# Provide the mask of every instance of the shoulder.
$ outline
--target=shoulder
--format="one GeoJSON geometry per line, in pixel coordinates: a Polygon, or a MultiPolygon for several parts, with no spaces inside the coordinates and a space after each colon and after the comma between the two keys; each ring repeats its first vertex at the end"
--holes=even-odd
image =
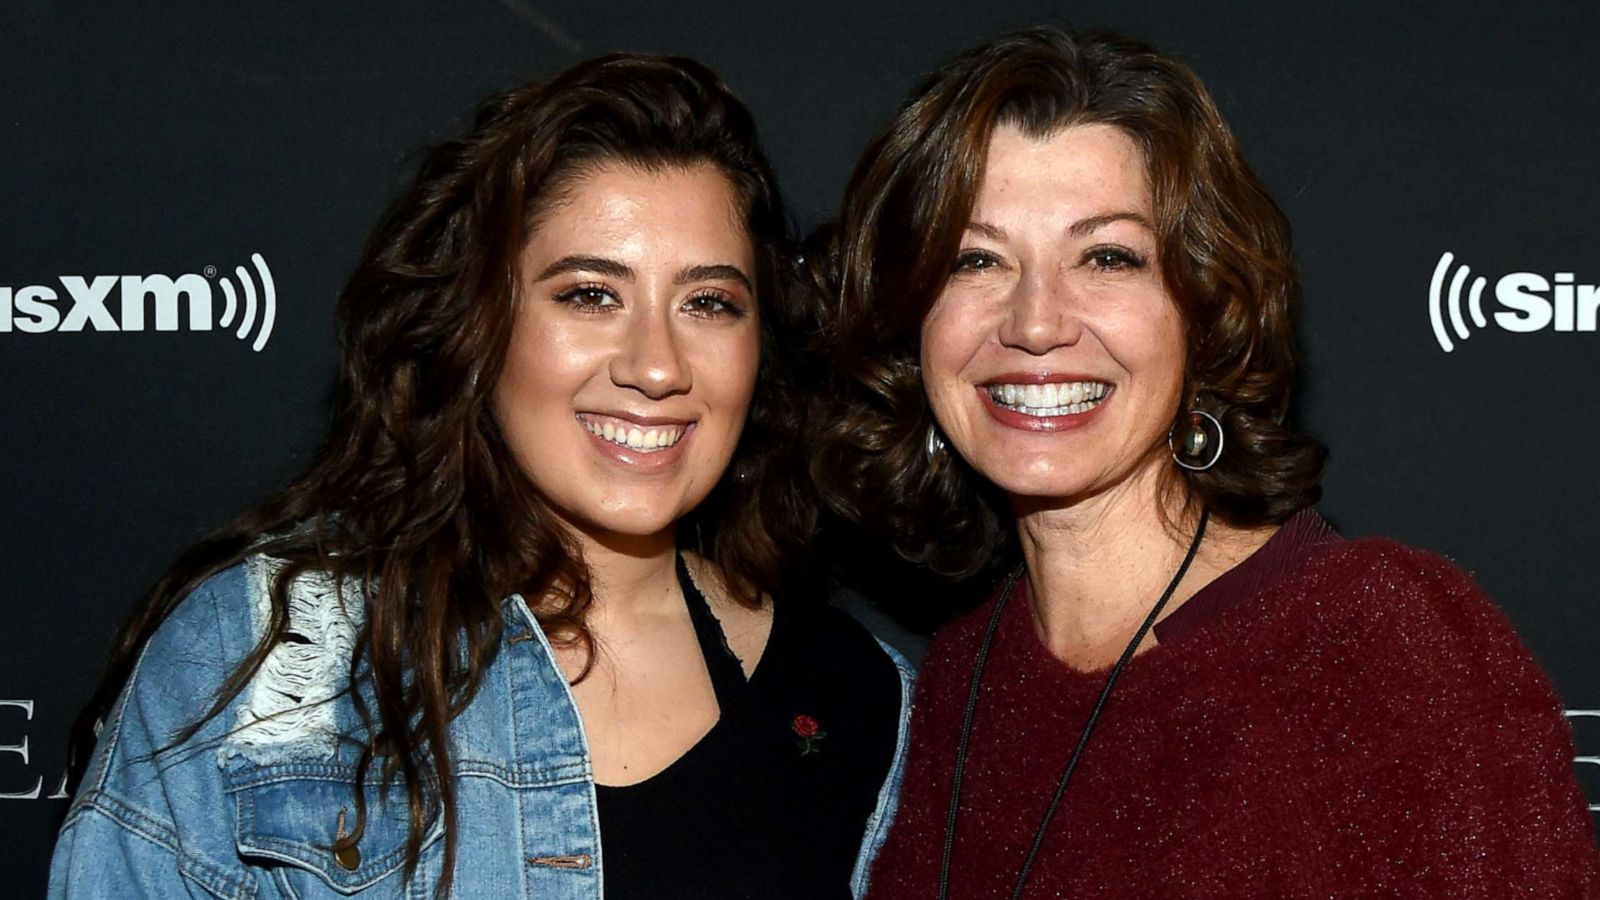
{"type": "Polygon", "coordinates": [[[191,876],[225,871],[232,828],[220,828],[231,808],[214,751],[224,745],[232,723],[227,713],[211,714],[230,679],[256,645],[250,568],[242,563],[211,575],[179,600],[145,644],[113,710],[101,727],[93,757],[65,820],[53,874],[74,886],[99,878],[98,871],[121,864],[159,867],[162,854],[170,855],[177,870],[191,876]]]}
{"type": "Polygon", "coordinates": [[[311,735],[321,750],[335,732],[333,699],[343,687],[362,618],[361,604],[323,573],[304,573],[285,585],[283,611],[285,639],[268,648],[261,647],[274,619],[272,588],[285,562],[258,554],[210,576],[179,600],[145,645],[102,734],[96,755],[102,779],[121,762],[138,768],[160,751],[216,750],[249,754],[274,743],[311,735]],[[251,656],[264,649],[261,663],[233,696],[227,694],[251,656]]]}
{"type": "Polygon", "coordinates": [[[141,670],[164,663],[171,659],[181,660],[202,654],[215,657],[243,656],[236,652],[241,644],[247,644],[252,636],[253,579],[249,564],[241,562],[211,575],[178,601],[145,646],[140,665],[141,670]]]}
{"type": "Polygon", "coordinates": [[[1336,544],[1315,558],[1295,582],[1317,601],[1310,609],[1312,621],[1359,632],[1364,638],[1388,636],[1412,643],[1462,650],[1470,646],[1522,649],[1512,626],[1470,575],[1442,556],[1385,539],[1363,539],[1336,544]]]}
{"type": "Polygon", "coordinates": [[[1402,593],[1452,593],[1473,586],[1469,575],[1445,557],[1385,538],[1364,538],[1330,543],[1306,567],[1308,573],[1320,576],[1330,582],[1344,580],[1360,586],[1369,592],[1375,587],[1385,584],[1402,593]]]}
{"type": "Polygon", "coordinates": [[[1318,555],[1285,586],[1283,631],[1290,636],[1282,648],[1296,657],[1291,662],[1303,676],[1296,689],[1349,702],[1366,711],[1416,723],[1432,718],[1443,723],[1463,716],[1489,714],[1500,718],[1520,711],[1544,718],[1559,717],[1561,705],[1554,688],[1507,618],[1468,574],[1444,557],[1384,539],[1365,539],[1341,543],[1318,555]]]}
{"type": "MultiPolygon", "coordinates": [[[[356,760],[365,742],[350,696],[350,662],[364,616],[358,586],[315,570],[290,577],[284,561],[257,555],[207,578],[178,603],[146,645],[96,748],[90,771],[75,797],[57,847],[52,877],[64,894],[94,893],[86,884],[143,883],[151,895],[190,895],[199,884],[217,896],[254,896],[261,857],[286,865],[273,882],[334,885],[342,894],[393,876],[401,870],[409,833],[405,804],[376,803],[383,791],[368,786],[369,814],[362,844],[367,859],[350,872],[328,854],[328,810],[339,810],[358,790],[356,760]],[[265,644],[276,622],[282,626],[281,638],[265,644]]],[[[438,841],[443,827],[436,821],[422,837],[424,853],[438,841]]],[[[423,857],[423,871],[435,872],[436,854],[423,857]]]]}
{"type": "MultiPolygon", "coordinates": [[[[247,659],[271,629],[274,619],[274,588],[288,565],[284,560],[257,554],[208,577],[179,602],[148,641],[133,679],[138,684],[154,680],[153,675],[169,676],[174,668],[203,672],[220,667],[231,670],[247,659]]],[[[364,618],[364,606],[353,582],[340,583],[323,571],[300,572],[282,586],[282,619],[287,643],[304,648],[297,653],[303,656],[325,650],[348,656],[354,650],[354,638],[364,618]]]]}
{"type": "MultiPolygon", "coordinates": [[[[252,576],[247,564],[241,563],[211,575],[183,597],[175,605],[147,641],[123,691],[123,696],[108,726],[115,737],[120,730],[135,728],[150,730],[149,739],[160,747],[161,732],[174,732],[202,717],[231,674],[248,656],[256,641],[252,576]]],[[[146,752],[156,747],[141,747],[146,752]]]]}
{"type": "MultiPolygon", "coordinates": [[[[196,664],[206,667],[215,663],[236,664],[245,659],[271,627],[274,585],[288,564],[284,560],[258,554],[210,575],[179,601],[151,637],[141,655],[140,672],[176,664],[196,664]]],[[[335,637],[358,630],[365,612],[351,583],[338,584],[323,571],[300,572],[284,588],[284,624],[293,641],[302,643],[325,637],[335,637]]]]}
{"type": "Polygon", "coordinates": [[[996,583],[985,601],[947,622],[935,632],[920,663],[917,686],[919,708],[938,698],[965,690],[975,666],[975,653],[981,643],[1007,587],[1016,588],[1009,578],[1002,582],[996,583]]]}

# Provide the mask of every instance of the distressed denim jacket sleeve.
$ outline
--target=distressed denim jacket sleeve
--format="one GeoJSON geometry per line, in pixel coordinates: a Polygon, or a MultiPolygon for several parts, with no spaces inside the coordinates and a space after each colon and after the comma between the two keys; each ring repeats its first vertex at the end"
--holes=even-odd
{"type": "MultiPolygon", "coordinates": [[[[175,744],[182,730],[208,713],[224,681],[251,652],[271,617],[268,587],[282,563],[258,556],[212,577],[182,602],[149,642],[98,740],[92,762],[65,820],[52,863],[49,897],[270,898],[433,897],[440,881],[444,854],[442,817],[425,825],[410,869],[410,816],[403,788],[357,777],[365,732],[351,698],[349,665],[364,611],[350,584],[342,590],[318,573],[303,573],[286,591],[286,637],[272,648],[243,690],[194,734],[175,744]],[[333,852],[340,835],[356,835],[357,846],[333,852]]],[[[452,725],[460,831],[454,898],[535,896],[545,900],[601,900],[599,840],[592,778],[577,709],[538,627],[519,597],[505,600],[509,629],[474,701],[452,725]]]]}
{"type": "Polygon", "coordinates": [[[879,644],[893,661],[899,675],[901,688],[901,703],[896,747],[889,772],[881,789],[876,807],[869,821],[852,878],[851,888],[853,897],[857,900],[865,896],[870,882],[871,869],[893,823],[901,789],[909,740],[909,729],[915,672],[913,667],[905,657],[890,645],[880,639],[879,644]]]}
{"type": "Polygon", "coordinates": [[[227,725],[225,714],[213,719],[180,747],[164,752],[183,728],[201,718],[250,642],[248,609],[219,609],[218,590],[231,588],[229,577],[243,577],[233,570],[211,580],[183,601],[147,644],[123,693],[101,731],[94,757],[70,807],[52,861],[49,898],[150,897],[254,897],[258,893],[219,821],[184,821],[196,811],[221,809],[226,798],[213,753],[227,725]],[[186,764],[184,760],[198,754],[204,756],[203,765],[186,764]]]}

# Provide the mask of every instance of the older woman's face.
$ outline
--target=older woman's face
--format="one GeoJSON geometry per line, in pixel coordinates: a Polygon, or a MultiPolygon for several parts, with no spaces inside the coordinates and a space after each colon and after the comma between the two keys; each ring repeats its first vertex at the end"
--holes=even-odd
{"type": "Polygon", "coordinates": [[[951,443],[975,469],[1014,497],[1074,499],[1105,491],[1162,462],[1167,432],[1179,402],[1185,362],[1184,325],[1159,271],[1150,191],[1141,152],[1122,131],[1106,125],[1083,125],[1033,140],[1014,127],[1001,127],[993,134],[983,178],[955,269],[922,324],[922,378],[936,418],[951,443]]]}
{"type": "Polygon", "coordinates": [[[754,249],[739,216],[739,204],[727,179],[711,166],[650,171],[620,165],[601,168],[579,179],[538,221],[521,257],[520,294],[506,363],[495,393],[495,412],[511,450],[536,488],[570,525],[588,534],[655,535],[670,527],[705,498],[731,460],[753,393],[760,356],[754,249]]]}

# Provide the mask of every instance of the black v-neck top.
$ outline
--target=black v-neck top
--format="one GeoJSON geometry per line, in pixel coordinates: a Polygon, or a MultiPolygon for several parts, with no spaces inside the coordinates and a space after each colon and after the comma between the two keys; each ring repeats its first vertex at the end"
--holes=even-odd
{"type": "Polygon", "coordinates": [[[712,612],[679,559],[678,575],[720,709],[720,719],[702,739],[660,773],[640,783],[620,787],[597,785],[604,895],[610,900],[629,898],[769,898],[848,899],[850,879],[866,825],[893,760],[901,702],[900,679],[892,661],[865,629],[841,611],[822,605],[777,604],[767,645],[749,681],[712,612]]]}

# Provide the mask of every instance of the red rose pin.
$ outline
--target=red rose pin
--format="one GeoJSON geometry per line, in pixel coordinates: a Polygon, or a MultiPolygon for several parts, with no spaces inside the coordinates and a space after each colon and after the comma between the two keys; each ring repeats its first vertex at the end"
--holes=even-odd
{"type": "Polygon", "coordinates": [[[798,737],[797,745],[800,750],[800,755],[805,756],[820,751],[820,742],[827,736],[816,719],[808,715],[801,714],[794,717],[791,723],[791,729],[798,737]]]}

